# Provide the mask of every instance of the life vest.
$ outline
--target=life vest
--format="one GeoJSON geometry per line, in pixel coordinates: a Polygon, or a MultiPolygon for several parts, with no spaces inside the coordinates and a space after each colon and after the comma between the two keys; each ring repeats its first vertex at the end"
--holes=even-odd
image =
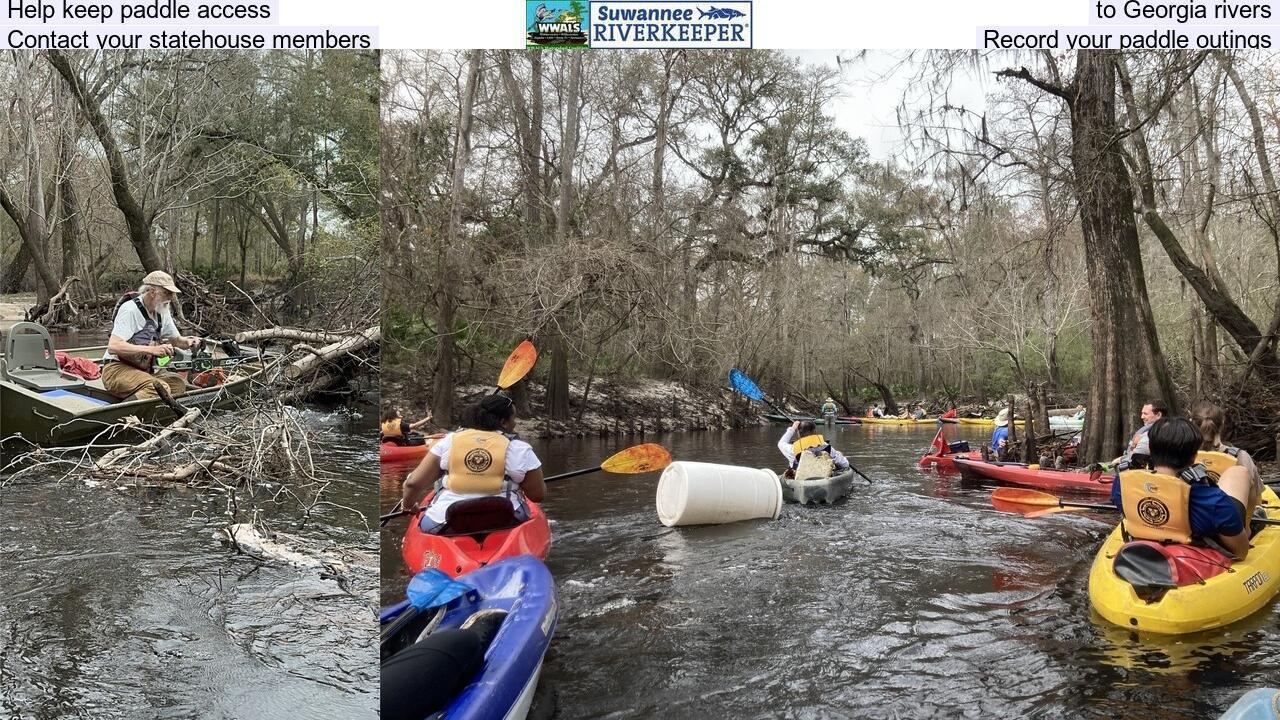
{"type": "Polygon", "coordinates": [[[402,421],[399,417],[391,420],[383,421],[380,426],[382,436],[387,438],[402,437],[402,421]]]}
{"type": "Polygon", "coordinates": [[[1217,478],[1221,476],[1225,470],[1238,464],[1239,448],[1228,446],[1222,451],[1201,451],[1197,454],[1195,462],[1205,467],[1209,474],[1217,478]]]}
{"type": "MultiPolygon", "coordinates": [[[[144,327],[125,341],[131,344],[146,346],[152,345],[160,336],[163,325],[163,318],[158,312],[154,319],[147,310],[138,291],[131,291],[124,294],[116,304],[116,315],[125,303],[132,301],[144,319],[144,327]]],[[[122,353],[117,356],[119,361],[144,372],[153,373],[156,361],[156,357],[146,354],[122,353]]]]}
{"type": "Polygon", "coordinates": [[[825,440],[821,434],[811,434],[797,440],[792,443],[792,449],[793,459],[791,463],[791,468],[796,469],[801,455],[804,451],[815,448],[817,452],[825,452],[829,453],[831,447],[825,440]]]}
{"type": "Polygon", "coordinates": [[[1162,542],[1190,543],[1194,539],[1190,523],[1189,500],[1191,484],[1215,484],[1203,465],[1194,465],[1182,471],[1177,477],[1141,470],[1124,470],[1119,475],[1123,507],[1125,531],[1134,538],[1162,542]]]}
{"type": "Polygon", "coordinates": [[[464,430],[453,433],[447,473],[443,484],[448,490],[459,493],[496,495],[504,490],[506,453],[511,441],[500,432],[473,430],[464,430]]]}

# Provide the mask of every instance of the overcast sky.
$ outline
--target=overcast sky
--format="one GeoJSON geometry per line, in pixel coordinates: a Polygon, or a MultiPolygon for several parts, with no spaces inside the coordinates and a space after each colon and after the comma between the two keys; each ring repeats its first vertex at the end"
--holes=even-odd
{"type": "MultiPolygon", "coordinates": [[[[865,139],[874,158],[883,159],[898,152],[902,146],[903,134],[897,124],[896,109],[903,100],[905,91],[918,98],[924,89],[911,85],[919,66],[906,62],[909,51],[869,51],[864,58],[855,59],[859,50],[802,50],[786,52],[807,62],[836,66],[837,55],[844,59],[841,67],[845,79],[843,95],[828,107],[840,125],[853,135],[865,139]]],[[[986,77],[958,74],[954,79],[950,95],[951,103],[976,110],[984,107],[984,95],[995,83],[989,72],[986,77]]]]}

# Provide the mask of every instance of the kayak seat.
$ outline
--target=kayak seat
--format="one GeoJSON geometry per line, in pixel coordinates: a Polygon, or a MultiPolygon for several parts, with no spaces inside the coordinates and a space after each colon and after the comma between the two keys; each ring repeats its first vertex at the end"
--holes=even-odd
{"type": "Polygon", "coordinates": [[[9,331],[5,345],[5,359],[4,375],[15,384],[40,392],[52,390],[81,388],[85,381],[80,377],[62,372],[59,367],[53,342],[47,330],[41,325],[31,322],[18,322],[9,331]]]}
{"type": "Polygon", "coordinates": [[[1118,552],[1113,566],[1117,575],[1131,584],[1139,597],[1149,602],[1158,602],[1168,589],[1201,583],[1209,578],[1228,571],[1233,561],[1231,557],[1212,547],[1174,543],[1162,543],[1144,540],[1127,542],[1118,552]]]}
{"type": "Polygon", "coordinates": [[[513,528],[520,524],[509,499],[504,496],[489,496],[455,502],[448,507],[444,524],[435,534],[446,536],[468,535],[477,536],[486,535],[491,532],[513,528]]]}
{"type": "Polygon", "coordinates": [[[1136,595],[1148,603],[1158,602],[1168,590],[1176,588],[1177,584],[1173,578],[1174,570],[1170,561],[1162,551],[1158,543],[1147,541],[1134,541],[1123,545],[1113,560],[1113,569],[1116,575],[1133,586],[1136,595]]]}

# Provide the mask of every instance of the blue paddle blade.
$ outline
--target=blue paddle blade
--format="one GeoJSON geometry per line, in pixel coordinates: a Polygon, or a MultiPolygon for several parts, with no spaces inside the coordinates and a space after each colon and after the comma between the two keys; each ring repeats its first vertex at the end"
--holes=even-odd
{"type": "Polygon", "coordinates": [[[456,580],[436,568],[426,568],[412,578],[407,590],[408,599],[414,608],[421,610],[440,606],[466,594],[473,589],[470,585],[456,580]]]}
{"type": "Polygon", "coordinates": [[[739,392],[745,396],[753,400],[760,401],[764,400],[764,394],[752,380],[739,370],[735,368],[730,370],[729,375],[729,380],[732,386],[739,392]]]}

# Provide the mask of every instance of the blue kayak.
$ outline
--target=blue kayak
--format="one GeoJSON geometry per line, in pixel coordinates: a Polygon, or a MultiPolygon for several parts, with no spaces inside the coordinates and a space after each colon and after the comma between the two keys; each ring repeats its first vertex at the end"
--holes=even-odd
{"type": "Polygon", "coordinates": [[[1260,688],[1248,692],[1241,696],[1218,720],[1274,720],[1280,717],[1280,689],[1272,688],[1260,688]]]}
{"type": "Polygon", "coordinates": [[[494,563],[453,579],[433,569],[424,570],[409,584],[408,599],[380,611],[384,718],[398,715],[388,710],[388,704],[400,707],[399,716],[408,718],[403,708],[416,706],[397,700],[418,699],[446,687],[447,700],[433,699],[421,717],[434,717],[438,711],[450,720],[481,720],[524,718],[532,703],[543,660],[558,620],[558,604],[552,575],[541,561],[526,554],[494,563]],[[440,640],[444,646],[424,655],[422,649],[440,640]],[[473,653],[474,669],[466,663],[466,653],[473,653]],[[447,675],[455,672],[465,673],[456,679],[447,675]],[[450,642],[460,640],[463,650],[450,642]]]}

